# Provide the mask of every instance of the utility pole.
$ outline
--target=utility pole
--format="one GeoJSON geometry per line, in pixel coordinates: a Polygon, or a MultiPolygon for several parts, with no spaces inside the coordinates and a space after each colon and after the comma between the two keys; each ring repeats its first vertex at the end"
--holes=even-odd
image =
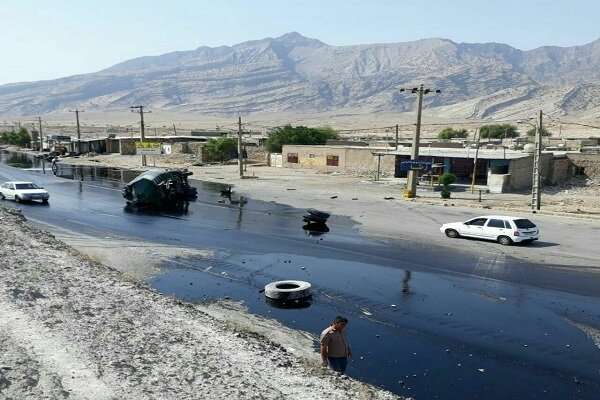
{"type": "Polygon", "coordinates": [[[476,179],[477,169],[478,155],[480,144],[480,136],[481,136],[479,128],[477,128],[475,133],[476,137],[476,150],[474,158],[473,175],[472,177],[471,190],[472,195],[474,192],[474,188],[476,179]]]}
{"type": "Polygon", "coordinates": [[[42,126],[42,121],[41,117],[42,116],[38,117],[39,131],[40,148],[40,152],[44,151],[43,150],[43,143],[42,126]]]}
{"type": "Polygon", "coordinates": [[[395,149],[398,150],[399,136],[399,126],[400,125],[396,124],[395,129],[395,149]]]}
{"type": "MultiPolygon", "coordinates": [[[[413,93],[418,95],[417,116],[417,122],[411,150],[411,161],[417,161],[419,154],[419,147],[421,128],[421,124],[423,101],[423,96],[432,92],[440,94],[442,90],[425,88],[423,84],[422,84],[417,88],[408,89],[413,93]]],[[[416,197],[417,180],[418,176],[417,177],[418,170],[411,165],[411,168],[408,173],[408,177],[406,189],[404,196],[408,198],[412,198],[416,197]]],[[[404,87],[399,90],[402,92],[406,90],[404,87]]]]}
{"type": "Polygon", "coordinates": [[[238,158],[239,172],[240,178],[244,178],[243,157],[242,136],[242,125],[241,116],[239,116],[238,119],[238,141],[237,145],[238,153],[238,158]]]}
{"type": "Polygon", "coordinates": [[[174,135],[177,136],[177,132],[176,128],[175,123],[173,123],[174,135]]]}
{"type": "MultiPolygon", "coordinates": [[[[143,143],[145,139],[145,130],[144,117],[144,113],[150,113],[150,111],[144,111],[144,107],[143,105],[139,105],[137,106],[131,106],[130,109],[134,112],[139,113],[140,117],[140,142],[143,143]]],[[[147,165],[146,160],[146,156],[144,155],[143,154],[141,158],[142,166],[146,166],[147,165]]]]}
{"type": "Polygon", "coordinates": [[[85,112],[82,110],[77,109],[73,110],[69,110],[69,112],[74,112],[76,117],[77,137],[77,154],[81,153],[80,152],[80,145],[81,135],[80,126],[79,113],[81,112],[85,112]]]}
{"type": "Polygon", "coordinates": [[[532,198],[531,205],[533,214],[541,209],[541,187],[540,164],[542,149],[543,116],[543,111],[539,110],[538,119],[536,125],[535,148],[533,166],[532,198]]]}

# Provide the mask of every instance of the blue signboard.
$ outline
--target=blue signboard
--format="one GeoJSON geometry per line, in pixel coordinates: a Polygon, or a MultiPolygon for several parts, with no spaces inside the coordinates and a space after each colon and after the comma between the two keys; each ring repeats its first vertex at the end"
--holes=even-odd
{"type": "Polygon", "coordinates": [[[432,162],[422,161],[404,161],[400,163],[400,171],[419,170],[430,171],[432,167],[432,162]]]}

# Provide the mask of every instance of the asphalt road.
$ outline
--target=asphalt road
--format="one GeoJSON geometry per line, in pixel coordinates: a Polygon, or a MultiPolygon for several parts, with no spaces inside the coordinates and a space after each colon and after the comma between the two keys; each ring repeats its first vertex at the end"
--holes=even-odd
{"type": "MultiPolygon", "coordinates": [[[[331,232],[321,236],[311,236],[302,230],[302,211],[281,205],[234,198],[232,202],[222,200],[215,185],[202,184],[198,201],[190,204],[187,213],[151,214],[127,211],[119,190],[120,183],[101,177],[101,171],[79,182],[0,165],[0,180],[35,180],[51,192],[50,205],[20,205],[28,218],[48,225],[99,238],[109,236],[185,247],[215,250],[218,255],[212,258],[179,258],[164,266],[164,272],[149,282],[161,291],[192,301],[199,301],[227,297],[245,302],[251,311],[276,318],[290,326],[318,333],[336,313],[347,314],[351,320],[349,334],[354,346],[354,358],[348,373],[402,394],[422,398],[500,399],[513,398],[570,398],[595,399],[600,391],[600,350],[591,338],[600,326],[600,287],[594,265],[577,269],[550,263],[539,265],[497,251],[497,244],[469,241],[469,251],[458,251],[421,241],[376,240],[359,236],[354,221],[334,215],[330,222],[331,232]],[[316,296],[310,308],[297,310],[278,309],[266,304],[258,291],[267,282],[278,279],[303,279],[314,283],[316,296]]],[[[565,223],[560,234],[568,234],[568,229],[580,229],[576,234],[597,235],[596,225],[569,228],[565,223]]],[[[552,248],[554,240],[534,249],[552,248]]],[[[552,221],[547,221],[542,229],[552,229],[552,221]]]]}

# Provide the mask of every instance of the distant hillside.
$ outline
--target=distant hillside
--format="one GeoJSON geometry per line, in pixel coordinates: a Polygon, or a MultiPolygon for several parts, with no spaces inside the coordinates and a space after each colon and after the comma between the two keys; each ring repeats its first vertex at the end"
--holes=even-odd
{"type": "Polygon", "coordinates": [[[482,44],[455,43],[445,39],[428,39],[404,43],[334,46],[293,33],[279,37],[246,42],[230,47],[201,47],[197,49],[129,60],[99,72],[46,81],[0,85],[0,114],[25,115],[62,111],[77,106],[95,111],[124,109],[134,104],[143,103],[155,109],[225,115],[239,113],[292,111],[309,112],[351,110],[356,113],[399,112],[414,109],[414,97],[398,92],[400,86],[413,86],[422,82],[442,90],[442,94],[426,97],[428,107],[437,107],[438,114],[474,118],[513,115],[535,109],[542,104],[547,112],[587,116],[600,115],[600,40],[581,46],[564,48],[544,47],[528,51],[522,51],[503,44],[490,43],[482,44]]]}

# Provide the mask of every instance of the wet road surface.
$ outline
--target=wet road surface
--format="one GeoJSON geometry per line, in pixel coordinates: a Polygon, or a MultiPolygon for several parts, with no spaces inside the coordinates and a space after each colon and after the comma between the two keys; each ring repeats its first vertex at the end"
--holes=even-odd
{"type": "Polygon", "coordinates": [[[135,173],[97,168],[78,169],[63,165],[59,173],[74,180],[44,175],[30,159],[3,153],[0,160],[27,170],[0,165],[0,180],[33,180],[45,186],[51,193],[50,206],[32,204],[20,205],[28,218],[58,227],[99,237],[137,238],[158,243],[215,250],[216,257],[175,258],[164,267],[164,273],[151,279],[150,284],[163,292],[191,301],[208,301],[221,298],[243,300],[251,312],[275,318],[290,326],[318,334],[337,313],[350,317],[349,333],[355,355],[347,373],[401,394],[418,398],[463,399],[596,399],[600,390],[600,350],[590,337],[600,325],[600,286],[593,275],[548,266],[530,265],[493,252],[478,254],[453,251],[426,243],[378,241],[359,236],[352,220],[334,215],[330,220],[331,232],[313,237],[302,230],[301,216],[304,211],[273,203],[259,202],[234,196],[231,201],[219,195],[220,185],[197,183],[200,192],[198,201],[190,203],[187,213],[148,214],[126,210],[120,192],[123,180],[130,180],[135,173]],[[259,290],[268,282],[281,279],[309,280],[316,287],[312,306],[302,309],[280,309],[267,304],[259,290]]]}

